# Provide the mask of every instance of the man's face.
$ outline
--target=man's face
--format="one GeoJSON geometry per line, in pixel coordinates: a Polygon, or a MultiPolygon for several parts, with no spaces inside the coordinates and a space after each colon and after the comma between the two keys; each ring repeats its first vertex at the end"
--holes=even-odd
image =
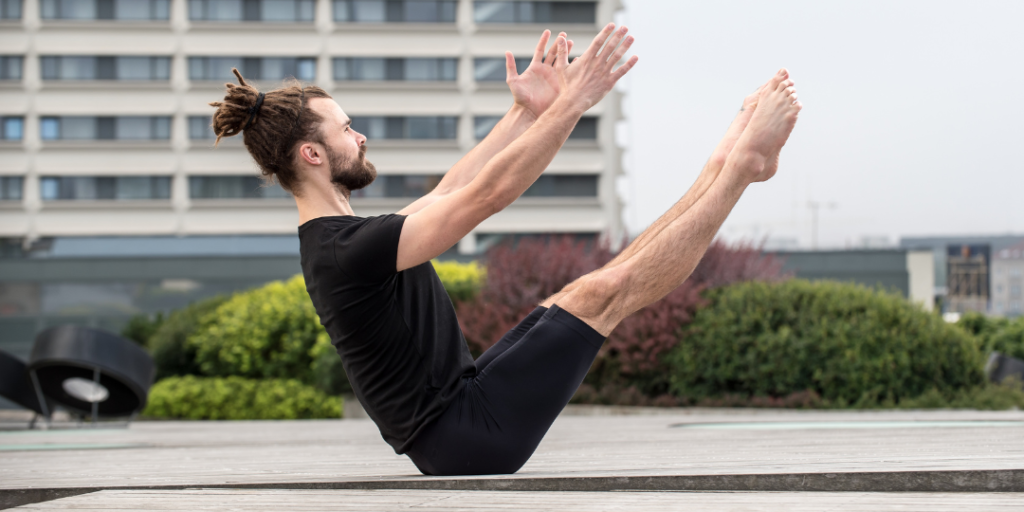
{"type": "Polygon", "coordinates": [[[366,148],[366,137],[351,128],[351,120],[333,99],[325,98],[312,98],[309,104],[310,108],[320,114],[324,120],[320,128],[330,167],[331,181],[350,192],[364,188],[373,182],[377,175],[375,166],[365,158],[366,148]]]}

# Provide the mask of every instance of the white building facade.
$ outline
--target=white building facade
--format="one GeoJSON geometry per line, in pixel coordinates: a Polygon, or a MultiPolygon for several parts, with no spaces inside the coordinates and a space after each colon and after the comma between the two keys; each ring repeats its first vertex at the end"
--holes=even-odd
{"type": "MultiPolygon", "coordinates": [[[[237,136],[214,150],[207,102],[221,99],[232,66],[267,90],[290,76],[326,89],[370,138],[368,155],[381,173],[377,183],[353,197],[353,206],[361,216],[394,212],[432,188],[445,172],[483,137],[512,104],[504,79],[503,52],[511,49],[525,67],[542,30],[568,31],[580,52],[620,7],[619,0],[578,1],[366,0],[0,0],[0,191],[0,238],[31,243],[56,237],[128,237],[228,235],[284,235],[296,233],[297,214],[289,197],[281,189],[261,187],[255,167],[237,136]]],[[[621,172],[621,150],[615,143],[615,126],[622,118],[620,93],[614,92],[589,112],[540,180],[516,204],[485,222],[457,247],[462,255],[478,254],[501,235],[542,233],[605,234],[620,240],[624,233],[616,181],[621,172]]]]}
{"type": "Polygon", "coordinates": [[[993,256],[992,269],[992,313],[1001,316],[1017,317],[1024,314],[1024,242],[996,251],[993,256]]]}

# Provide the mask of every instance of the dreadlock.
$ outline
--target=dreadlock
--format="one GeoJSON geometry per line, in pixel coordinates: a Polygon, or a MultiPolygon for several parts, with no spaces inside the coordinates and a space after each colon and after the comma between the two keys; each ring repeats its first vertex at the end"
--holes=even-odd
{"type": "Polygon", "coordinates": [[[248,84],[236,68],[231,68],[240,85],[226,83],[227,93],[222,102],[211,102],[210,105],[217,108],[212,119],[212,127],[217,137],[215,145],[223,138],[243,134],[243,141],[248,151],[259,167],[263,176],[269,180],[276,179],[284,189],[294,193],[298,179],[295,169],[295,152],[300,142],[323,142],[319,129],[322,117],[305,106],[309,98],[331,98],[325,91],[317,86],[304,86],[294,78],[286,82],[284,87],[265,93],[261,106],[258,102],[261,93],[254,87],[248,84]]]}

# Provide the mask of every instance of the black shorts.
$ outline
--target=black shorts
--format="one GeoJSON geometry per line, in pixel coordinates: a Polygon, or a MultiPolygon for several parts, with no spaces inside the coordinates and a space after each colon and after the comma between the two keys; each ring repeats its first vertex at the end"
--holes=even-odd
{"type": "Polygon", "coordinates": [[[465,385],[441,416],[421,432],[407,453],[420,471],[427,475],[513,474],[530,458],[549,428],[581,384],[606,337],[555,304],[550,309],[539,307],[476,360],[477,375],[466,379],[465,385]]]}

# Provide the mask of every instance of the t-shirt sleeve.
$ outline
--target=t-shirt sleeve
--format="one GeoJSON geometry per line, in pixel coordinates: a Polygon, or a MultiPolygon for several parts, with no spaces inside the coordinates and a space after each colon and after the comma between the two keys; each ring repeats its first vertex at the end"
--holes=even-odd
{"type": "Polygon", "coordinates": [[[392,214],[368,218],[357,226],[353,226],[347,236],[339,236],[334,245],[335,258],[341,270],[352,280],[366,282],[382,281],[397,273],[397,250],[402,229],[406,216],[392,214]]]}

